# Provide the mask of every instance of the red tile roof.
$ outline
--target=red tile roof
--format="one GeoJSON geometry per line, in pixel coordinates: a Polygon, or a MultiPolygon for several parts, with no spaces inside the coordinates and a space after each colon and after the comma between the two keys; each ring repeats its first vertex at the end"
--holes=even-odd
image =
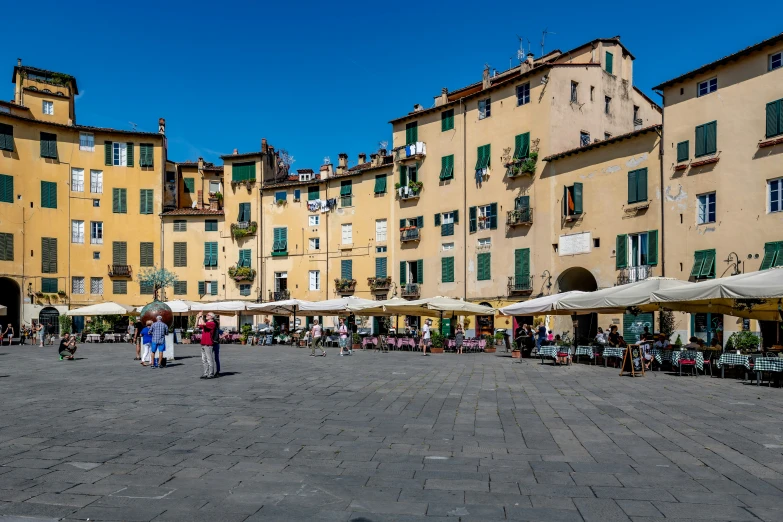
{"type": "Polygon", "coordinates": [[[163,138],[163,135],[156,132],[150,132],[123,130],[118,129],[97,127],[81,125],[70,125],[40,120],[35,119],[3,112],[0,115],[0,116],[14,119],[58,128],[69,129],[79,131],[85,131],[109,133],[114,133],[130,135],[163,138]]]}
{"type": "Polygon", "coordinates": [[[170,210],[162,213],[161,216],[169,216],[206,215],[223,216],[225,211],[221,210],[202,209],[194,208],[180,208],[178,209],[170,210]]]}
{"type": "Polygon", "coordinates": [[[657,124],[627,133],[615,136],[611,138],[596,142],[594,142],[588,145],[568,150],[545,157],[543,160],[547,162],[556,160],[568,156],[585,152],[597,148],[608,145],[652,131],[659,131],[663,126],[659,124],[657,124]]]}

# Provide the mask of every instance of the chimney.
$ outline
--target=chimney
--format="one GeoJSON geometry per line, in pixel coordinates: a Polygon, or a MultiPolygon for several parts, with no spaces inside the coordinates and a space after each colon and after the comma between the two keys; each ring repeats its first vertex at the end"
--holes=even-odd
{"type": "Polygon", "coordinates": [[[414,104],[413,112],[418,112],[423,110],[424,109],[422,105],[418,104],[414,104]]]}
{"type": "Polygon", "coordinates": [[[366,154],[362,152],[358,154],[358,164],[361,164],[366,163],[367,159],[367,158],[366,154]]]}
{"type": "Polygon", "coordinates": [[[199,157],[198,160],[198,169],[199,173],[203,173],[204,163],[203,157],[199,157]]]}
{"type": "Polygon", "coordinates": [[[370,156],[370,161],[372,166],[380,166],[380,162],[378,160],[378,154],[376,153],[371,153],[370,156]]]}
{"type": "Polygon", "coordinates": [[[261,143],[261,149],[262,153],[266,153],[268,149],[268,146],[266,138],[262,138],[261,143]]]}
{"type": "Polygon", "coordinates": [[[233,155],[238,155],[238,150],[239,149],[235,148],[233,150],[233,155]]]}
{"type": "Polygon", "coordinates": [[[23,59],[19,58],[17,60],[17,66],[21,66],[22,64],[22,60],[23,59]]]}
{"type": "Polygon", "coordinates": [[[159,118],[159,131],[158,129],[159,134],[165,135],[166,120],[163,118],[159,118]]]}
{"type": "Polygon", "coordinates": [[[445,104],[448,103],[448,89],[445,87],[443,87],[440,96],[436,97],[435,100],[435,104],[436,106],[440,106],[445,104]]]}
{"type": "Polygon", "coordinates": [[[338,153],[338,165],[336,171],[337,174],[343,174],[347,169],[348,156],[347,153],[338,153]]]}
{"type": "Polygon", "coordinates": [[[383,148],[380,148],[378,152],[379,156],[382,158],[386,156],[387,156],[387,149],[383,148]]]}
{"type": "Polygon", "coordinates": [[[321,166],[319,172],[321,180],[322,179],[326,179],[330,177],[331,177],[332,168],[332,164],[326,164],[321,166]]]}
{"type": "Polygon", "coordinates": [[[484,70],[483,71],[482,84],[483,84],[482,88],[485,89],[489,88],[491,84],[490,81],[490,70],[488,66],[485,66],[484,70]]]}

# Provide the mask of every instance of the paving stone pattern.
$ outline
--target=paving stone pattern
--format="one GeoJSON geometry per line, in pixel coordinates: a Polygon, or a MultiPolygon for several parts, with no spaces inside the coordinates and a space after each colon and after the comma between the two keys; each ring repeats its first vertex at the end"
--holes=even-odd
{"type": "Polygon", "coordinates": [[[369,522],[526,520],[533,521],[767,520],[783,521],[783,390],[706,377],[679,377],[658,371],[639,378],[619,377],[616,369],[582,365],[564,367],[488,354],[421,356],[415,353],[361,353],[341,358],[330,348],[328,357],[309,357],[309,350],[281,347],[222,347],[223,378],[201,381],[198,347],[177,346],[178,360],[167,369],[147,369],[134,362],[130,345],[82,345],[76,361],[57,361],[55,346],[0,348],[0,522],[57,520],[204,521],[308,520],[369,522]]]}

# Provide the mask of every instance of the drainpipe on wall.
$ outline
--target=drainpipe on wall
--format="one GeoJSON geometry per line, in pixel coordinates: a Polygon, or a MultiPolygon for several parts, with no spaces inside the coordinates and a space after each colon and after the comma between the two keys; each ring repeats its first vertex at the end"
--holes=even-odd
{"type": "MultiPolygon", "coordinates": [[[[661,226],[660,242],[659,246],[660,252],[661,277],[665,277],[665,220],[664,216],[665,206],[664,169],[663,161],[664,149],[664,125],[665,111],[662,109],[662,118],[659,143],[660,186],[661,194],[660,208],[661,212],[660,222],[661,226]]],[[[663,96],[662,92],[658,93],[662,98],[662,107],[665,107],[665,99],[663,96]]]]}
{"type": "Polygon", "coordinates": [[[460,107],[463,117],[463,218],[464,222],[467,226],[463,226],[463,261],[464,265],[463,276],[463,299],[467,300],[467,269],[468,265],[467,254],[467,241],[469,225],[470,226],[467,203],[467,172],[466,149],[466,112],[464,109],[462,100],[460,98],[460,107]]]}

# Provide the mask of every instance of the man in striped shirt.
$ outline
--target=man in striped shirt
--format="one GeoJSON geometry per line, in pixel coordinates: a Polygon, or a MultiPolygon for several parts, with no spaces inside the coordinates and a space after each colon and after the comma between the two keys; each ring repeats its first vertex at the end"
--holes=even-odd
{"type": "Polygon", "coordinates": [[[163,353],[165,350],[165,337],[168,333],[168,328],[166,324],[162,322],[162,316],[157,316],[156,321],[150,328],[150,333],[152,337],[151,350],[151,368],[158,368],[159,364],[163,357],[163,353]],[[157,362],[155,358],[156,352],[158,356],[157,362]]]}

